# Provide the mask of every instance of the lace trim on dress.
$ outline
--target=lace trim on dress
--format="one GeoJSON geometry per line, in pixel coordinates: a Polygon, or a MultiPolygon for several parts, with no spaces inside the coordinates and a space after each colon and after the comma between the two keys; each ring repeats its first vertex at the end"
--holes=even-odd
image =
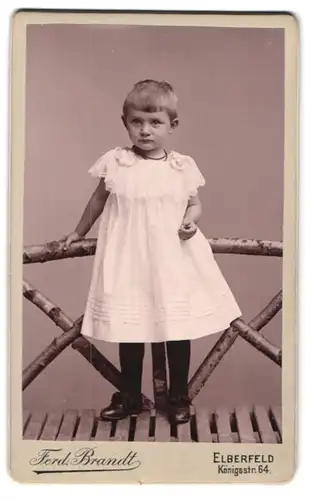
{"type": "MultiPolygon", "coordinates": [[[[134,182],[127,175],[126,169],[135,165],[141,161],[129,147],[122,148],[118,147],[102,155],[88,171],[94,177],[100,177],[105,179],[106,187],[112,193],[124,194],[130,196],[145,197],[156,196],[162,192],[162,194],[172,192],[173,186],[166,185],[169,179],[163,175],[158,181],[149,176],[148,181],[143,186],[143,192],[140,196],[136,191],[136,186],[133,186],[134,182]]],[[[165,163],[172,168],[185,176],[182,183],[181,198],[193,196],[197,194],[198,187],[205,185],[205,180],[195,162],[191,157],[183,155],[172,150],[168,155],[165,163]]],[[[168,170],[164,172],[168,176],[168,170]]],[[[145,162],[150,160],[141,160],[145,162]]]]}

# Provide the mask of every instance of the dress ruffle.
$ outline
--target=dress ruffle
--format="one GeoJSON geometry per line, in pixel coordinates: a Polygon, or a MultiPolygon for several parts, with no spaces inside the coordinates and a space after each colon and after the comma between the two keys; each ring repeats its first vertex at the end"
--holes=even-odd
{"type": "Polygon", "coordinates": [[[107,190],[111,192],[130,198],[147,198],[167,195],[172,196],[177,199],[186,199],[197,194],[197,189],[205,184],[205,180],[194,160],[189,156],[183,155],[172,150],[165,161],[160,161],[140,158],[128,147],[124,148],[118,147],[100,156],[94,165],[89,169],[89,173],[94,177],[104,178],[107,190]],[[152,169],[156,169],[156,176],[153,175],[152,169]],[[135,167],[134,172],[130,171],[131,167],[135,167]],[[159,176],[158,174],[158,168],[161,168],[159,176]],[[164,168],[167,166],[171,168],[164,168]]]}

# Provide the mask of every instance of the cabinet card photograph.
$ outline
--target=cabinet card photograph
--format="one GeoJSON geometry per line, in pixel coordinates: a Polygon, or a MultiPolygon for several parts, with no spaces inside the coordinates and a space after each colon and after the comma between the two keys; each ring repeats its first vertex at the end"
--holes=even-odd
{"type": "Polygon", "coordinates": [[[21,482],[184,483],[275,483],[289,481],[295,472],[296,353],[297,349],[296,300],[298,73],[299,27],[292,14],[234,14],[31,11],[15,12],[11,21],[11,63],[10,324],[11,388],[10,426],[11,440],[10,465],[12,477],[21,482]]]}

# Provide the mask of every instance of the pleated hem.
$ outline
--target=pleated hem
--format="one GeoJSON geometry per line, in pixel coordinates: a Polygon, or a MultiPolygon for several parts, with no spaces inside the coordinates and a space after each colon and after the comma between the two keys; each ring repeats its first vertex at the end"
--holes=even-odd
{"type": "Polygon", "coordinates": [[[150,325],[142,324],[128,324],[116,320],[112,323],[94,319],[90,317],[85,316],[81,332],[85,336],[94,339],[114,343],[156,343],[169,341],[186,340],[192,340],[208,336],[226,330],[232,321],[241,316],[240,310],[236,308],[232,311],[220,317],[213,315],[207,315],[207,317],[195,318],[191,318],[186,321],[175,321],[167,323],[154,324],[150,325]]]}

